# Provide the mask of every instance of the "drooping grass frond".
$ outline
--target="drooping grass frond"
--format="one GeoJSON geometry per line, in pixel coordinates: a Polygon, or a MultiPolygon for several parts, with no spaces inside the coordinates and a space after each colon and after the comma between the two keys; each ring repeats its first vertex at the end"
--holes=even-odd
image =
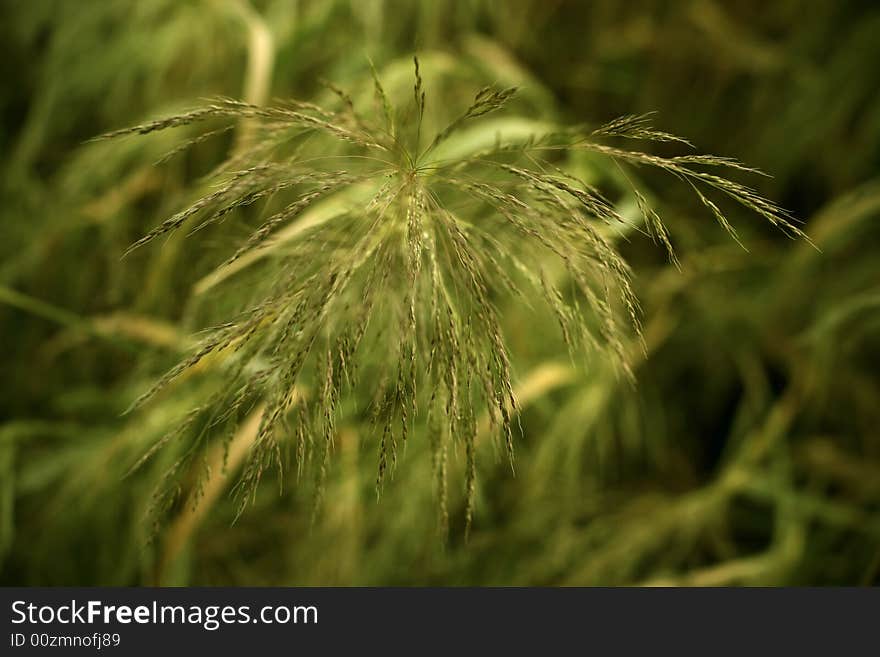
{"type": "Polygon", "coordinates": [[[650,122],[652,113],[640,115],[626,115],[613,120],[596,129],[591,133],[593,137],[613,136],[662,142],[678,142],[692,147],[691,143],[685,139],[675,135],[654,129],[650,122]]]}
{"type": "MultiPolygon", "coordinates": [[[[513,466],[517,407],[510,356],[498,310],[498,299],[508,294],[553,314],[573,357],[595,349],[610,355],[620,371],[629,374],[628,338],[639,331],[640,313],[630,270],[612,242],[613,230],[627,222],[606,192],[574,175],[566,166],[566,155],[583,149],[623,166],[649,166],[665,171],[692,188],[722,227],[735,236],[732,226],[711,194],[726,196],[791,234],[801,235],[788,213],[747,186],[702,170],[706,167],[753,172],[731,159],[699,155],[668,157],[619,148],[600,141],[619,137],[688,144],[684,140],[652,128],[646,116],[624,117],[592,131],[562,127],[516,139],[497,135],[494,146],[443,159],[442,149],[466,123],[506,106],[516,89],[481,89],[467,109],[438,132],[425,150],[419,150],[426,95],[417,58],[413,91],[415,126],[402,120],[373,68],[374,114],[360,113],[348,92],[328,84],[342,106],[336,110],[294,100],[266,108],[223,98],[196,110],[110,133],[104,137],[144,134],[197,122],[249,120],[257,132],[217,173],[215,188],[135,241],[130,251],[180,229],[207,230],[259,203],[265,209],[248,236],[221,259],[220,270],[248,278],[253,304],[206,333],[197,348],[134,403],[137,407],[202,367],[220,368],[225,382],[219,393],[187,418],[187,426],[200,426],[199,445],[216,441],[204,427],[233,427],[258,400],[264,407],[237,490],[241,513],[268,468],[282,468],[290,445],[300,474],[307,460],[314,466],[319,500],[334,447],[339,416],[357,386],[371,389],[377,490],[394,474],[415,422],[428,422],[442,525],[446,526],[449,455],[464,452],[465,529],[472,523],[476,487],[478,426],[483,418],[513,466]]],[[[676,261],[671,235],[643,192],[632,186],[647,231],[676,261]]]]}

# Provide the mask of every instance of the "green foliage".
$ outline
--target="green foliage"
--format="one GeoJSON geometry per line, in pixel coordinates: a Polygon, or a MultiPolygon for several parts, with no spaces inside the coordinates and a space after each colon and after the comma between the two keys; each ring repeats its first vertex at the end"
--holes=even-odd
{"type": "Polygon", "coordinates": [[[4,159],[0,229],[0,328],[4,342],[0,437],[0,579],[3,583],[400,584],[808,584],[876,582],[878,567],[877,411],[876,156],[880,139],[873,58],[878,12],[859,4],[818,1],[805,18],[801,3],[597,2],[575,6],[525,1],[517,12],[486,2],[367,3],[254,0],[106,2],[89,7],[48,1],[18,4],[5,21],[4,159]],[[732,159],[697,155],[677,132],[704,148],[759,165],[772,179],[732,159]],[[128,124],[147,135],[86,141],[128,124]],[[314,103],[271,100],[275,96],[310,98],[314,103]],[[801,224],[765,197],[793,209],[801,224]]]}

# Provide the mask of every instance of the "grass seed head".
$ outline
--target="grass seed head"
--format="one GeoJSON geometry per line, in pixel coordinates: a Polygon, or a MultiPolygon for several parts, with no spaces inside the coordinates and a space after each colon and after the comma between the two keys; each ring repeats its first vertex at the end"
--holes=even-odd
{"type": "MultiPolygon", "coordinates": [[[[686,140],[652,128],[648,116],[624,116],[594,130],[560,127],[545,133],[511,139],[499,134],[493,147],[442,160],[438,152],[465,124],[506,107],[517,90],[482,88],[468,107],[419,150],[426,96],[418,58],[414,59],[413,114],[397,112],[372,65],[375,111],[361,115],[350,94],[328,82],[341,107],[335,109],[290,99],[269,108],[221,98],[192,111],[109,133],[101,139],[145,134],[195,123],[230,122],[186,143],[192,145],[245,119],[257,132],[217,173],[214,189],[154,228],[131,246],[130,251],[186,227],[205,230],[257,203],[271,209],[221,262],[220,268],[249,278],[255,303],[205,334],[197,348],[134,403],[138,407],[201,367],[223,371],[222,389],[189,415],[179,434],[191,435],[191,426],[214,426],[207,418],[234,425],[258,400],[266,405],[236,489],[242,512],[268,468],[282,469],[284,445],[293,444],[298,475],[312,462],[320,506],[340,415],[356,386],[373,386],[377,491],[394,473],[415,421],[428,423],[442,527],[448,526],[448,454],[464,451],[465,528],[474,518],[480,416],[513,464],[517,407],[511,363],[497,304],[506,293],[553,312],[572,355],[599,348],[628,375],[626,338],[639,330],[639,308],[628,267],[613,244],[608,230],[627,222],[606,194],[565,170],[568,155],[587,150],[622,168],[643,166],[661,169],[691,188],[721,226],[736,238],[735,230],[711,195],[726,196],[791,234],[801,235],[788,213],[746,186],[705,170],[754,171],[731,159],[701,155],[664,157],[608,143],[620,138],[688,144],[686,140]]],[[[632,188],[646,230],[677,264],[672,236],[642,190],[632,188]]],[[[177,462],[167,480],[175,481],[183,466],[177,462]]],[[[200,446],[218,439],[202,431],[200,446]]],[[[151,455],[177,434],[156,444],[151,455]]]]}

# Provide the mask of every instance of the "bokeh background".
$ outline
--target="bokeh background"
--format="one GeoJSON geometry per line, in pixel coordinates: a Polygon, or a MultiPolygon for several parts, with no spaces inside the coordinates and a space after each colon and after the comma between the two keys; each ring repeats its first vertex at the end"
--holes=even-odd
{"type": "Polygon", "coordinates": [[[289,585],[692,585],[875,584],[880,582],[880,52],[880,7],[870,0],[670,0],[594,1],[380,0],[2,0],[0,23],[0,346],[0,583],[8,585],[289,585]],[[412,53],[420,53],[432,106],[459,103],[456,87],[436,81],[457,80],[467,96],[487,82],[522,86],[520,111],[540,119],[595,125],[621,114],[655,111],[658,127],[685,136],[704,152],[736,157],[773,175],[755,182],[760,192],[792,211],[818,248],[789,239],[746,214],[732,215],[747,251],[723,234],[682,186],[644,174],[644,183],[673,234],[683,266],[677,271],[651,241],[635,236],[618,244],[634,271],[644,310],[647,350],[634,349],[635,387],[623,381],[599,358],[588,368],[573,368],[550,319],[513,305],[502,310],[523,410],[515,476],[488,444],[480,455],[477,506],[471,538],[464,540],[460,466],[452,475],[449,538],[439,538],[429,452],[418,434],[411,439],[404,462],[377,502],[375,441],[370,425],[355,411],[342,418],[322,512],[313,522],[309,486],[266,484],[236,523],[228,493],[234,472],[210,478],[209,492],[194,509],[183,504],[155,528],[144,517],[172,453],[125,477],[133,461],[187,412],[198,392],[187,385],[133,417],[122,412],[184,349],[198,313],[198,283],[216,264],[213,241],[239,240],[244,232],[234,219],[207,240],[172,239],[121,260],[125,247],[191,198],[191,186],[229,153],[230,140],[214,140],[157,167],[153,163],[188,134],[85,144],[97,134],[194,105],[203,97],[328,99],[323,77],[347,89],[370,89],[369,58],[389,86],[410,84],[412,53]]]}

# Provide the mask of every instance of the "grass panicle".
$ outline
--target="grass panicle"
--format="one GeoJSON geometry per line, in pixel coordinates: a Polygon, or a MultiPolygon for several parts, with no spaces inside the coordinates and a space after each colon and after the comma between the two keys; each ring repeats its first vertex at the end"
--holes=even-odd
{"type": "MultiPolygon", "coordinates": [[[[221,258],[220,267],[246,279],[255,301],[238,315],[205,332],[198,346],[132,405],[137,408],[205,365],[223,369],[225,385],[189,416],[180,431],[153,446],[148,457],[181,434],[198,436],[190,453],[226,437],[258,402],[266,404],[236,491],[242,513],[268,468],[282,470],[290,452],[299,478],[308,462],[314,469],[319,508],[341,415],[360,386],[372,390],[377,493],[397,469],[414,422],[425,422],[429,430],[441,527],[449,527],[449,461],[456,453],[464,456],[465,533],[473,523],[477,485],[477,439],[483,417],[512,468],[518,408],[508,347],[497,310],[499,297],[508,294],[553,314],[573,358],[596,349],[608,355],[622,373],[631,376],[627,344],[640,330],[640,312],[629,268],[611,241],[614,229],[629,222],[605,192],[572,174],[566,159],[580,150],[605,159],[610,167],[652,167],[668,173],[692,189],[724,230],[737,235],[714,196],[727,197],[792,235],[803,236],[788,213],[747,186],[712,173],[717,169],[752,174],[754,170],[728,158],[699,155],[664,157],[615,145],[620,138],[688,145],[688,141],[652,128],[648,115],[623,117],[593,130],[560,127],[516,139],[498,135],[493,146],[443,160],[442,149],[466,123],[502,109],[514,99],[516,88],[480,89],[467,109],[438,132],[426,148],[419,150],[427,98],[419,62],[416,58],[412,114],[398,113],[373,66],[374,112],[360,114],[351,95],[329,83],[337,109],[289,99],[268,108],[221,98],[201,108],[109,133],[100,139],[145,134],[200,122],[210,124],[203,137],[230,129],[214,122],[248,121],[256,132],[215,175],[214,188],[131,244],[129,252],[182,229],[208,230],[230,217],[251,217],[250,234],[221,258]],[[249,206],[263,208],[255,224],[249,206]]],[[[678,264],[671,235],[645,193],[632,185],[645,230],[678,264]]],[[[180,476],[181,463],[175,463],[169,482],[180,476]]]]}

